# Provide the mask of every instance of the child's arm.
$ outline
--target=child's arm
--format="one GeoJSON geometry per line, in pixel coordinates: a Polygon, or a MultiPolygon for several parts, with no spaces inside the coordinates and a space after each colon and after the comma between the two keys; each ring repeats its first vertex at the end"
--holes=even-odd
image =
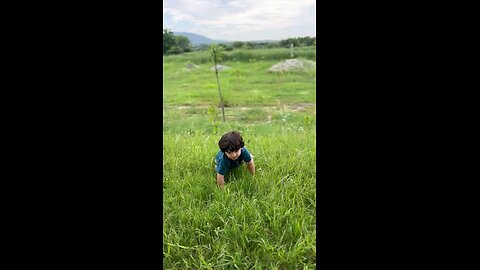
{"type": "Polygon", "coordinates": [[[247,167],[248,169],[252,174],[253,176],[255,173],[255,167],[253,159],[251,159],[250,162],[247,163],[247,167]]]}
{"type": "Polygon", "coordinates": [[[217,184],[221,187],[223,188],[225,183],[224,182],[224,176],[218,173],[217,174],[217,184]]]}

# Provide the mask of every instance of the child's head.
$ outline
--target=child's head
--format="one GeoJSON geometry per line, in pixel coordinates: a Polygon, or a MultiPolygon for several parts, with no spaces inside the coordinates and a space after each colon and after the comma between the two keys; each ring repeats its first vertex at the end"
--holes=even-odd
{"type": "Polygon", "coordinates": [[[226,133],[220,139],[218,144],[222,152],[227,152],[229,153],[238,151],[241,148],[245,146],[243,139],[238,131],[231,131],[226,133]]]}

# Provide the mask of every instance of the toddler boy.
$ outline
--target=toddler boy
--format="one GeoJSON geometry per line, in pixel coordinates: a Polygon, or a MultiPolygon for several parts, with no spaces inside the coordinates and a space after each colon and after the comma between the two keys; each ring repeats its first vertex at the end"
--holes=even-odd
{"type": "Polygon", "coordinates": [[[217,179],[217,184],[221,187],[223,187],[225,183],[224,177],[227,172],[241,165],[245,162],[250,173],[255,174],[255,166],[253,161],[253,157],[246,148],[242,137],[239,132],[235,131],[231,131],[224,134],[220,139],[218,144],[220,149],[215,158],[215,169],[217,173],[216,177],[217,179]]]}

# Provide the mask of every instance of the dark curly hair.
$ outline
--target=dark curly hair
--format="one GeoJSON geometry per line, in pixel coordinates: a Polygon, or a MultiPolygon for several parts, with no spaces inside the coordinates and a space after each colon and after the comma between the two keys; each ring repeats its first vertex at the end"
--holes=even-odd
{"type": "Polygon", "coordinates": [[[230,152],[235,151],[241,148],[245,145],[242,137],[239,132],[235,131],[231,131],[226,133],[220,139],[218,144],[222,152],[230,152]]]}

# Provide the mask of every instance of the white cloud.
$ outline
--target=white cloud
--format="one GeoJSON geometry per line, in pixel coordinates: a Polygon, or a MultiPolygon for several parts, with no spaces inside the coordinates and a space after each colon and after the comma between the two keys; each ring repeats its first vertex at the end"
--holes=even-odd
{"type": "Polygon", "coordinates": [[[234,38],[246,34],[252,35],[256,32],[278,30],[301,25],[306,23],[311,26],[311,30],[315,28],[314,8],[315,0],[234,0],[229,1],[211,0],[164,0],[164,14],[171,16],[174,22],[179,22],[184,21],[198,26],[203,32],[199,34],[210,34],[211,37],[222,36],[225,38],[234,38]]]}

